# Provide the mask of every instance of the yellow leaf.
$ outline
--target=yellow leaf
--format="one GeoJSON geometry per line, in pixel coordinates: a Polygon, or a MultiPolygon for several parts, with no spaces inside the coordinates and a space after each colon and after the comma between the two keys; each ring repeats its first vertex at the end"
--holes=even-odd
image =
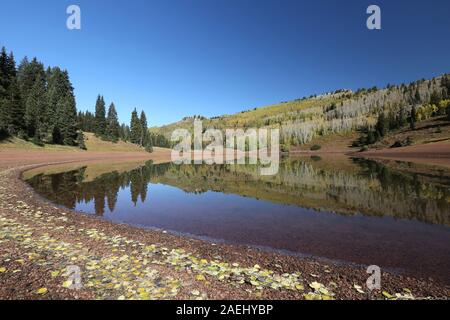
{"type": "Polygon", "coordinates": [[[304,290],[304,286],[300,284],[296,284],[295,287],[297,290],[302,290],[300,291],[304,290]]]}
{"type": "Polygon", "coordinates": [[[48,292],[47,288],[41,288],[37,290],[37,293],[43,295],[47,293],[48,292]]]}
{"type": "Polygon", "coordinates": [[[316,289],[320,289],[322,286],[323,285],[319,283],[314,281],[315,282],[313,282],[310,284],[309,285],[311,288],[316,289]]]}
{"type": "Polygon", "coordinates": [[[7,269],[4,267],[0,267],[0,273],[2,273],[6,272],[7,269]]]}
{"type": "Polygon", "coordinates": [[[201,274],[200,274],[196,276],[196,280],[201,281],[202,281],[206,280],[205,276],[201,274]]]}

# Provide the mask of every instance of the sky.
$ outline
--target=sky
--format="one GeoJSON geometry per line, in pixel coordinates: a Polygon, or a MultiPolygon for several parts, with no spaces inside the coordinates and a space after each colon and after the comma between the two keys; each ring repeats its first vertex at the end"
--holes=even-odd
{"type": "Polygon", "coordinates": [[[114,101],[121,121],[128,122],[133,108],[145,111],[150,126],[166,124],[190,115],[216,116],[344,88],[353,89],[406,82],[450,72],[450,0],[421,1],[403,0],[317,0],[313,1],[289,0],[74,0],[9,1],[0,0],[0,45],[12,50],[19,61],[25,56],[36,57],[47,66],[59,66],[68,70],[73,85],[79,110],[94,110],[96,96],[101,93],[108,104],[114,101]],[[381,9],[381,30],[370,30],[366,27],[367,7],[376,3],[381,9]],[[69,30],[66,26],[67,6],[77,4],[81,10],[81,30],[69,30]]]}

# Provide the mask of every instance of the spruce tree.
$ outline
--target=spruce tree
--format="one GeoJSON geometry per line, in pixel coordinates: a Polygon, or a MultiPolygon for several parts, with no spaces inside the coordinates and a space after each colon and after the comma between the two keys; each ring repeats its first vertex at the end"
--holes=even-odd
{"type": "Polygon", "coordinates": [[[400,109],[398,117],[398,126],[401,127],[405,126],[407,123],[407,116],[406,111],[404,106],[403,105],[400,109]]]}
{"type": "Polygon", "coordinates": [[[376,133],[377,133],[379,137],[384,137],[388,130],[388,125],[384,112],[381,112],[378,117],[378,119],[376,125],[376,133]]]}
{"type": "Polygon", "coordinates": [[[103,96],[98,95],[95,108],[95,128],[94,133],[99,136],[101,136],[101,137],[105,135],[106,127],[106,120],[105,115],[106,113],[105,108],[105,104],[103,96]]]}
{"type": "Polygon", "coordinates": [[[66,95],[62,103],[62,112],[58,112],[58,123],[60,130],[62,139],[62,143],[66,145],[76,145],[77,137],[77,121],[76,106],[74,97],[70,95],[66,95]]]}
{"type": "Polygon", "coordinates": [[[137,111],[138,110],[134,109],[131,116],[130,131],[130,142],[134,143],[135,144],[140,144],[142,135],[141,124],[140,120],[138,116],[137,111]]]}
{"type": "Polygon", "coordinates": [[[418,89],[416,89],[415,94],[414,100],[417,104],[421,102],[421,97],[418,89]]]}
{"type": "Polygon", "coordinates": [[[415,130],[416,126],[417,118],[417,113],[416,108],[417,107],[413,106],[411,112],[411,114],[409,118],[410,128],[411,130],[415,130]]]}
{"type": "Polygon", "coordinates": [[[87,148],[85,144],[85,140],[83,132],[80,129],[77,133],[77,137],[76,142],[77,145],[80,149],[87,150],[87,148]]]}
{"type": "Polygon", "coordinates": [[[45,84],[41,79],[36,79],[34,84],[28,95],[26,104],[26,108],[24,118],[27,131],[27,135],[35,141],[35,142],[42,143],[42,139],[44,132],[44,120],[43,115],[45,111],[47,101],[46,97],[45,84]]]}
{"type": "Polygon", "coordinates": [[[141,130],[141,134],[140,145],[144,147],[146,147],[149,143],[149,137],[148,126],[146,116],[144,111],[142,111],[141,114],[140,118],[141,130]]]}
{"type": "Polygon", "coordinates": [[[4,47],[3,47],[0,54],[0,129],[0,133],[14,135],[20,133],[24,128],[24,113],[21,102],[21,96],[17,81],[17,74],[14,56],[12,51],[8,56],[4,47]]]}
{"type": "Polygon", "coordinates": [[[120,126],[118,120],[118,116],[115,107],[114,103],[111,103],[110,107],[109,105],[108,113],[106,121],[107,125],[106,132],[106,138],[114,142],[117,142],[119,138],[119,128],[120,126]]]}

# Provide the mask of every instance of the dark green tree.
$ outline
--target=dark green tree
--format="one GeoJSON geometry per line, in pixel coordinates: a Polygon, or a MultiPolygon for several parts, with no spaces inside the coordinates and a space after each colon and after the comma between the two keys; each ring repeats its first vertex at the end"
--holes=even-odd
{"type": "Polygon", "coordinates": [[[24,112],[21,100],[20,92],[17,81],[17,74],[14,56],[12,52],[8,55],[5,48],[3,47],[0,54],[0,136],[12,135],[20,133],[24,128],[24,112]]]}
{"type": "Polygon", "coordinates": [[[138,116],[137,111],[138,110],[134,109],[131,116],[130,131],[130,142],[134,143],[135,144],[140,144],[142,135],[141,124],[140,120],[138,116]]]}
{"type": "Polygon", "coordinates": [[[114,103],[111,103],[111,104],[108,109],[108,113],[106,121],[107,126],[106,129],[106,138],[114,142],[117,142],[119,138],[119,131],[120,127],[117,114],[114,103]]]}
{"type": "Polygon", "coordinates": [[[399,111],[398,118],[398,126],[401,127],[405,126],[407,123],[407,113],[404,106],[402,106],[399,111]]]}
{"type": "Polygon", "coordinates": [[[378,119],[375,127],[377,135],[380,137],[384,137],[386,134],[388,130],[388,123],[385,115],[384,112],[381,112],[378,117],[378,119]]]}
{"type": "Polygon", "coordinates": [[[26,108],[24,118],[27,131],[27,135],[35,141],[35,142],[42,143],[42,139],[44,134],[44,119],[43,115],[45,114],[47,100],[46,93],[45,83],[40,79],[36,79],[34,84],[28,95],[26,104],[26,108]]]}
{"type": "Polygon", "coordinates": [[[106,113],[105,108],[105,104],[103,96],[99,95],[98,95],[95,108],[95,134],[99,136],[104,136],[106,131],[106,120],[105,115],[106,113]]]}
{"type": "Polygon", "coordinates": [[[411,110],[411,113],[409,118],[410,128],[411,130],[415,130],[416,126],[417,118],[417,111],[415,106],[413,106],[411,110]]]}
{"type": "Polygon", "coordinates": [[[418,104],[421,103],[421,98],[420,93],[418,89],[416,89],[414,98],[414,102],[418,104]]]}
{"type": "Polygon", "coordinates": [[[435,90],[434,90],[431,95],[430,98],[430,104],[432,104],[437,106],[441,100],[441,95],[435,90]]]}
{"type": "Polygon", "coordinates": [[[77,145],[80,149],[87,150],[86,143],[85,145],[85,140],[83,132],[80,129],[77,133],[77,137],[76,142],[77,145]]]}
{"type": "Polygon", "coordinates": [[[58,109],[58,126],[60,130],[62,139],[62,143],[65,145],[76,145],[78,128],[77,127],[77,116],[75,99],[72,95],[67,95],[62,102],[60,111],[58,109]]]}
{"type": "Polygon", "coordinates": [[[149,136],[147,120],[146,116],[144,111],[142,111],[140,117],[141,130],[141,134],[140,145],[144,147],[148,147],[146,146],[150,143],[149,139],[149,136]]]}

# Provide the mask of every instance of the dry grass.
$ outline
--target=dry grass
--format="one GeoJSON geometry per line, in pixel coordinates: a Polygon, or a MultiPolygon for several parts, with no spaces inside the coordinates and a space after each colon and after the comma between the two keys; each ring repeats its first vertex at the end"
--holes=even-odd
{"type": "Polygon", "coordinates": [[[410,136],[413,145],[418,145],[446,141],[450,141],[450,123],[445,117],[436,117],[421,122],[416,125],[416,129],[412,130],[408,127],[395,131],[389,134],[382,140],[374,145],[373,148],[377,149],[384,148],[388,148],[393,145],[397,141],[404,141],[410,136]]]}
{"type": "MultiPolygon", "coordinates": [[[[120,141],[116,143],[101,140],[92,133],[85,133],[85,143],[88,151],[97,152],[145,152],[144,148],[138,146],[132,143],[120,141]]],[[[29,141],[13,137],[0,142],[0,150],[25,150],[58,151],[64,151],[87,152],[76,147],[46,144],[44,147],[36,145],[29,141]]]]}

